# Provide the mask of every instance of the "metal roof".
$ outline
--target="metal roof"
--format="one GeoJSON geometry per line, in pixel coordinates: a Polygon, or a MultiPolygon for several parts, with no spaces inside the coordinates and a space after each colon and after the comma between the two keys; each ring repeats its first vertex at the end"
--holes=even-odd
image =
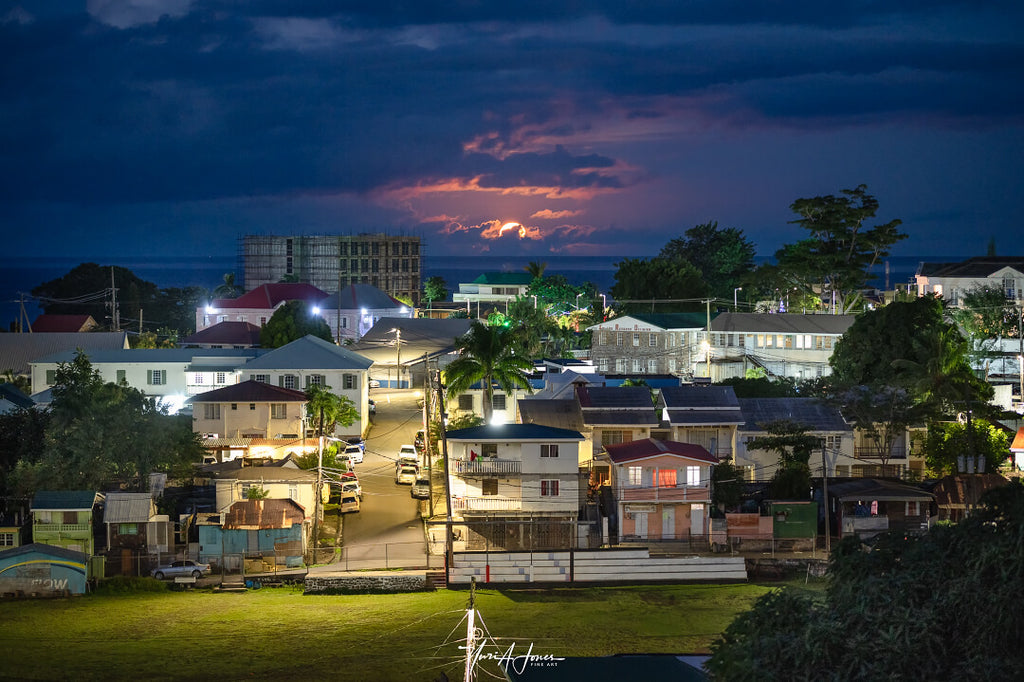
{"type": "Polygon", "coordinates": [[[446,435],[448,440],[467,441],[513,441],[536,440],[583,440],[582,434],[575,430],[559,428],[537,424],[492,424],[448,431],[446,435]]]}
{"type": "Polygon", "coordinates": [[[744,415],[739,408],[732,410],[681,410],[667,409],[668,422],[673,426],[696,425],[738,425],[744,423],[744,415]]]}
{"type": "Polygon", "coordinates": [[[129,345],[126,332],[77,332],[73,333],[12,333],[0,334],[0,366],[3,370],[12,369],[16,375],[30,373],[30,363],[42,358],[64,351],[68,351],[68,360],[73,359],[76,349],[82,349],[91,359],[94,353],[100,350],[127,349],[129,345]]]}
{"type": "Polygon", "coordinates": [[[670,409],[723,409],[738,408],[739,404],[732,386],[725,386],[684,385],[685,386],[671,386],[660,389],[660,394],[665,406],[670,409]]]}
{"type": "Polygon", "coordinates": [[[578,431],[584,428],[585,426],[578,404],[575,399],[531,399],[523,398],[518,401],[521,422],[525,424],[534,424],[574,430],[578,431]]]}
{"type": "Polygon", "coordinates": [[[307,335],[283,346],[269,351],[245,365],[245,370],[265,369],[270,370],[366,370],[372,365],[372,360],[348,349],[311,335],[307,335]]]}
{"type": "Polygon", "coordinates": [[[181,345],[200,344],[211,344],[241,346],[259,346],[261,327],[248,322],[236,321],[222,321],[197,332],[181,340],[181,345]]]}
{"type": "Polygon", "coordinates": [[[663,441],[650,438],[604,446],[612,462],[619,464],[647,458],[667,455],[685,458],[711,464],[718,464],[718,460],[714,457],[703,447],[699,445],[672,441],[663,441]]]}
{"type": "Polygon", "coordinates": [[[268,283],[260,286],[235,299],[216,299],[212,301],[213,307],[231,309],[272,309],[282,302],[297,300],[314,303],[327,298],[327,293],[307,283],[268,283]]]}
{"type": "Polygon", "coordinates": [[[156,505],[149,493],[130,493],[116,492],[107,494],[104,509],[104,523],[118,523],[147,522],[156,512],[156,505]]]}
{"type": "Polygon", "coordinates": [[[196,395],[186,401],[186,403],[236,403],[277,402],[306,402],[307,398],[304,392],[253,380],[249,380],[240,383],[209,391],[196,395]]]}
{"type": "Polygon", "coordinates": [[[454,351],[457,339],[468,332],[473,321],[469,319],[391,318],[381,318],[351,349],[379,363],[394,364],[398,362],[398,349],[395,330],[399,330],[401,337],[401,356],[406,364],[421,361],[424,355],[433,357],[454,351]]]}
{"type": "Polygon", "coordinates": [[[343,286],[341,290],[332,294],[318,304],[322,310],[359,310],[363,308],[380,310],[390,308],[397,310],[404,308],[408,309],[408,306],[377,287],[362,283],[354,283],[343,286]]]}
{"type": "Polygon", "coordinates": [[[589,426],[648,426],[657,427],[660,423],[657,410],[652,406],[646,410],[635,409],[631,410],[615,409],[589,409],[582,412],[583,422],[589,426]]]}
{"type": "Polygon", "coordinates": [[[810,334],[839,336],[845,333],[854,322],[856,315],[805,314],[783,313],[778,314],[762,313],[722,313],[711,322],[711,332],[801,334],[810,334]]]}
{"type": "Polygon", "coordinates": [[[811,431],[849,431],[853,428],[844,420],[838,408],[827,404],[823,401],[815,398],[751,398],[738,400],[746,423],[740,429],[747,432],[763,431],[762,425],[772,422],[785,420],[792,421],[804,426],[811,431]]]}
{"type": "Polygon", "coordinates": [[[934,499],[934,495],[919,488],[880,479],[861,479],[853,481],[828,485],[829,495],[837,498],[842,502],[860,500],[895,501],[929,499],[934,499]]]}
{"type": "Polygon", "coordinates": [[[986,256],[970,258],[960,262],[935,263],[923,262],[919,265],[917,275],[929,277],[968,278],[983,278],[988,277],[1005,268],[1009,268],[1024,274],[1024,257],[986,256]]]}
{"type": "Polygon", "coordinates": [[[31,510],[74,510],[91,509],[95,504],[100,496],[96,491],[39,491],[34,494],[31,506],[31,510]]]}
{"type": "Polygon", "coordinates": [[[296,524],[304,523],[305,511],[303,507],[292,499],[265,499],[263,500],[242,500],[232,504],[224,519],[223,528],[227,530],[248,530],[290,528],[296,524]]]}
{"type": "Polygon", "coordinates": [[[648,408],[653,409],[654,405],[650,388],[643,386],[629,386],[609,387],[587,385],[578,387],[576,393],[581,407],[585,410],[592,408],[648,408]]]}

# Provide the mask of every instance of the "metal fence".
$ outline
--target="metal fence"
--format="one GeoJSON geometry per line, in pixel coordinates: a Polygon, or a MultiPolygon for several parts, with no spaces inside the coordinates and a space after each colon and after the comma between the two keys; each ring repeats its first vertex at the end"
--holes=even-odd
{"type": "Polygon", "coordinates": [[[444,568],[444,557],[428,554],[424,541],[413,541],[411,542],[383,543],[348,545],[341,548],[339,558],[336,563],[339,570],[351,571],[362,570],[413,569],[427,569],[444,568]]]}

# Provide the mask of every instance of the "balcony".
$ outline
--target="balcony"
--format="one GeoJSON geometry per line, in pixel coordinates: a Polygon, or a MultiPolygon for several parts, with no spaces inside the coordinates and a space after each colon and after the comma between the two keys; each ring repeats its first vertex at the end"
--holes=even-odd
{"type": "Polygon", "coordinates": [[[655,502],[659,501],[674,502],[688,501],[693,502],[706,502],[710,500],[710,490],[708,486],[685,486],[681,487],[620,487],[619,499],[624,502],[633,502],[644,501],[655,502]]]}
{"type": "MultiPolygon", "coordinates": [[[[884,458],[880,456],[878,447],[870,446],[858,446],[854,448],[854,456],[856,459],[873,460],[880,460],[884,458]]],[[[906,452],[902,444],[896,444],[892,447],[890,456],[886,459],[893,460],[902,460],[906,459],[906,452]]]]}
{"type": "Polygon", "coordinates": [[[494,496],[488,496],[484,497],[452,497],[452,504],[453,511],[519,511],[522,507],[522,502],[521,498],[513,498],[494,496]]]}
{"type": "Polygon", "coordinates": [[[74,524],[56,523],[44,523],[37,522],[33,524],[33,533],[53,533],[68,534],[91,533],[91,526],[87,523],[74,524]]]}
{"type": "Polygon", "coordinates": [[[482,457],[472,461],[456,459],[452,461],[452,473],[457,476],[476,475],[520,475],[522,467],[520,460],[507,460],[482,457]]]}

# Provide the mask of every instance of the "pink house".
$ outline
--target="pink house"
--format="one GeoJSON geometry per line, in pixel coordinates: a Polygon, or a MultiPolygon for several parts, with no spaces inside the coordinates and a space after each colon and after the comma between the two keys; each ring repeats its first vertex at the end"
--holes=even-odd
{"type": "Polygon", "coordinates": [[[301,301],[312,307],[329,297],[327,293],[307,283],[275,283],[262,285],[235,299],[214,299],[207,305],[196,308],[196,333],[222,322],[243,322],[263,327],[277,309],[290,301],[301,301]]]}
{"type": "Polygon", "coordinates": [[[707,535],[707,515],[711,502],[711,467],[719,462],[703,446],[692,444],[648,438],[604,447],[611,464],[611,483],[618,510],[620,540],[686,540],[707,535]]]}

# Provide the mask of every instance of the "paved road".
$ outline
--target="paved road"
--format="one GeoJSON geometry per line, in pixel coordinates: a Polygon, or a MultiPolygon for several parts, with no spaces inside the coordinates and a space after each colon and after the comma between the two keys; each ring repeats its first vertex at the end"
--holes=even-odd
{"type": "Polygon", "coordinates": [[[426,567],[425,535],[418,511],[420,502],[410,497],[410,486],[394,484],[395,462],[400,445],[413,443],[415,434],[422,426],[422,410],[418,406],[419,392],[413,390],[371,389],[370,396],[376,401],[377,413],[367,441],[363,464],[354,466],[364,493],[360,513],[345,514],[343,532],[344,552],[341,563],[352,569],[395,567],[426,567]]]}

